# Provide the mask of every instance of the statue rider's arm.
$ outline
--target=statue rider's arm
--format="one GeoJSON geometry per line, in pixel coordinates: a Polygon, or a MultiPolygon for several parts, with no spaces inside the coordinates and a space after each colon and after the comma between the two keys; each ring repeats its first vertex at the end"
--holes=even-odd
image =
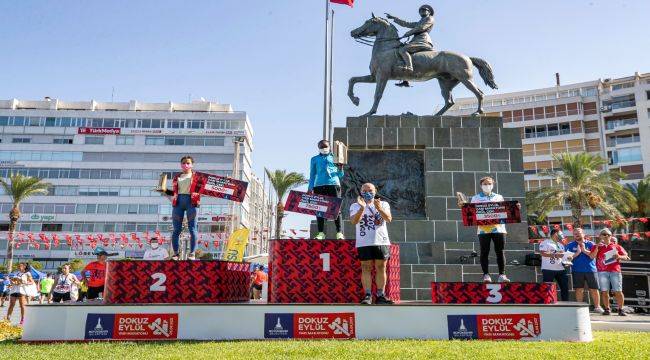
{"type": "Polygon", "coordinates": [[[392,20],[393,18],[394,22],[403,27],[409,28],[413,29],[419,26],[419,22],[408,22],[393,16],[392,15],[392,20]]]}
{"type": "Polygon", "coordinates": [[[416,26],[411,27],[412,29],[403,35],[403,37],[407,37],[418,34],[424,32],[430,31],[434,24],[432,17],[421,21],[417,23],[412,23],[416,25],[416,26]]]}

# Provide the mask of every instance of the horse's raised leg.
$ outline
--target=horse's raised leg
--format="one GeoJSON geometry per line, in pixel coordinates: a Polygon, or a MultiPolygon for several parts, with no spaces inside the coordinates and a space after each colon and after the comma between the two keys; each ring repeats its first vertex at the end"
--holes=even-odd
{"type": "Polygon", "coordinates": [[[443,98],[445,100],[445,104],[434,116],[439,116],[445,113],[450,107],[454,105],[453,97],[451,93],[452,89],[460,82],[455,78],[449,79],[443,79],[439,78],[438,80],[443,98]]]}
{"type": "Polygon", "coordinates": [[[368,75],[366,76],[354,77],[350,78],[349,83],[348,95],[353,104],[357,106],[359,105],[359,98],[354,95],[354,87],[356,83],[371,83],[375,82],[375,77],[372,75],[368,75]]]}
{"type": "Polygon", "coordinates": [[[468,89],[474,93],[478,100],[478,106],[477,111],[472,115],[483,114],[484,112],[482,106],[483,97],[484,97],[483,93],[476,85],[473,81],[471,77],[467,79],[462,79],[460,80],[468,89]]]}
{"type": "Polygon", "coordinates": [[[386,78],[377,78],[376,81],[376,88],[374,98],[374,102],[371,110],[367,113],[362,116],[369,116],[374,114],[377,112],[378,106],[383,95],[388,79],[386,78]]]}

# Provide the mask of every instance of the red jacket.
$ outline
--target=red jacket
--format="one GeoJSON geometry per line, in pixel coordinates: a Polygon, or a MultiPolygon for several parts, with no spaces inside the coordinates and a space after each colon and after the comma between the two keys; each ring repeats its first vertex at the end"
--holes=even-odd
{"type": "MultiPolygon", "coordinates": [[[[191,198],[191,202],[192,206],[197,207],[200,205],[200,195],[198,191],[202,186],[202,177],[193,172],[190,186],[189,190],[191,198]]],[[[177,173],[173,179],[173,191],[172,206],[177,206],[178,190],[178,179],[181,173],[177,173]]]]}

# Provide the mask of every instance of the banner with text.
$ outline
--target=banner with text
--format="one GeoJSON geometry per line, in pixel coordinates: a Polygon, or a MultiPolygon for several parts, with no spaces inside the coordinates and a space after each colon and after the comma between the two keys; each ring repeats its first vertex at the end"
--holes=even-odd
{"type": "Polygon", "coordinates": [[[171,340],[177,339],[178,331],[178,314],[117,314],[105,313],[99,314],[93,313],[89,313],[86,319],[84,339],[89,340],[171,340]]]}
{"type": "Polygon", "coordinates": [[[245,197],[248,184],[247,182],[226,177],[210,174],[208,173],[196,172],[193,174],[199,178],[197,180],[200,185],[199,192],[204,195],[227,199],[237,202],[243,202],[245,197]]]}
{"type": "Polygon", "coordinates": [[[501,202],[471,203],[464,204],[462,208],[462,218],[464,226],[476,226],[500,224],[519,223],[521,222],[521,216],[519,207],[517,205],[519,201],[505,201],[501,202]]]}
{"type": "Polygon", "coordinates": [[[271,338],[320,339],[352,339],[356,337],[355,324],[355,313],[266,313],[265,316],[264,338],[271,338]]]}
{"type": "Polygon", "coordinates": [[[539,314],[484,314],[480,315],[447,315],[449,339],[481,339],[504,340],[529,340],[536,339],[541,333],[541,323],[539,314]]]}
{"type": "Polygon", "coordinates": [[[336,219],[339,214],[342,202],[341,198],[315,194],[310,194],[298,191],[292,190],[287,199],[284,210],[304,214],[313,215],[324,218],[331,219],[336,219]]]}
{"type": "Polygon", "coordinates": [[[228,261],[237,262],[242,262],[246,246],[247,246],[250,230],[245,228],[244,229],[240,229],[233,232],[228,240],[226,250],[224,254],[224,260],[228,261]]]}

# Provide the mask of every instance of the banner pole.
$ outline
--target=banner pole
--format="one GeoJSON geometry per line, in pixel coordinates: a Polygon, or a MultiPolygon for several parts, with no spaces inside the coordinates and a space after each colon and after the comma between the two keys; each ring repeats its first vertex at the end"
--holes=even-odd
{"type": "Polygon", "coordinates": [[[330,146],[333,146],[333,130],[332,113],[333,91],[333,62],[334,40],[334,11],[332,8],[331,13],[330,38],[330,47],[329,62],[330,60],[329,69],[329,99],[328,122],[328,139],[330,143],[330,146]]]}
{"type": "Polygon", "coordinates": [[[328,115],[328,54],[329,50],[328,41],[329,34],[328,33],[329,18],[330,4],[330,0],[325,0],[326,5],[325,8],[325,39],[324,66],[324,77],[323,110],[323,134],[322,139],[328,139],[328,133],[329,127],[327,119],[328,115]]]}

